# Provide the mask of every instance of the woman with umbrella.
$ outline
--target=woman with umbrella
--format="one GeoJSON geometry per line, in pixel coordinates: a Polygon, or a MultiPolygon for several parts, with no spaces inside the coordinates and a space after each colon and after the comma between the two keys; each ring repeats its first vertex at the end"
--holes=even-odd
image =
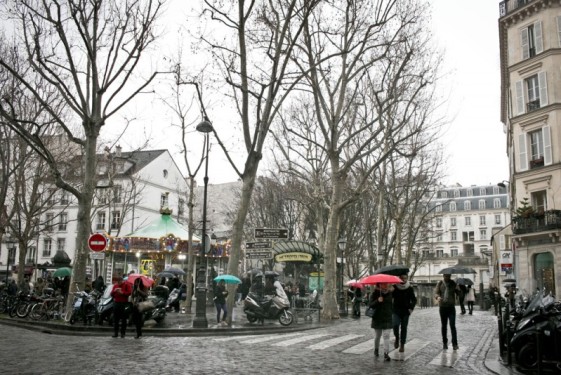
{"type": "Polygon", "coordinates": [[[148,295],[148,291],[140,277],[134,280],[133,288],[132,293],[132,300],[133,304],[132,311],[132,320],[135,326],[136,330],[136,334],[135,339],[139,339],[142,335],[142,328],[144,321],[143,317],[143,313],[139,311],[139,303],[145,301],[148,295]]]}
{"type": "Polygon", "coordinates": [[[372,318],[371,326],[375,331],[375,347],[374,354],[377,358],[379,354],[380,339],[383,335],[384,351],[384,361],[390,361],[389,353],[390,347],[390,333],[392,329],[392,307],[393,295],[392,297],[393,288],[387,283],[380,283],[375,288],[370,297],[369,306],[375,309],[374,315],[372,318]]]}
{"type": "Polygon", "coordinates": [[[228,314],[227,310],[226,301],[226,297],[228,296],[228,292],[225,287],[225,280],[221,279],[216,286],[214,292],[214,301],[217,313],[217,324],[225,326],[227,323],[226,319],[228,314]],[[220,318],[222,310],[223,312],[222,321],[220,318]]]}

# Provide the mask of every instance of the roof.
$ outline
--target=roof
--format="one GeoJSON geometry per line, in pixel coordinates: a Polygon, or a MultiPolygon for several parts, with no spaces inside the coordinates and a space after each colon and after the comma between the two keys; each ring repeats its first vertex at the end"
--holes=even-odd
{"type": "MultiPolygon", "coordinates": [[[[122,236],[122,238],[144,238],[159,239],[165,236],[171,235],[184,241],[187,241],[189,237],[189,231],[186,229],[168,214],[163,214],[158,218],[146,226],[132,233],[122,236]]],[[[193,241],[200,242],[201,240],[199,236],[193,234],[193,241]]]]}

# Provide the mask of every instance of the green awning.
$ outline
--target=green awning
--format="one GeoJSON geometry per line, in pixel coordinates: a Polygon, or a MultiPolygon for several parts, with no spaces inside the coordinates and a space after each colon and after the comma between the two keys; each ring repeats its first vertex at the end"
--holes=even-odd
{"type": "MultiPolygon", "coordinates": [[[[189,237],[189,231],[170,216],[172,215],[162,214],[159,218],[148,225],[134,232],[121,237],[122,238],[142,238],[159,239],[165,236],[173,235],[173,236],[182,240],[183,241],[187,241],[189,237]]],[[[201,238],[193,233],[193,242],[200,242],[201,238]]]]}

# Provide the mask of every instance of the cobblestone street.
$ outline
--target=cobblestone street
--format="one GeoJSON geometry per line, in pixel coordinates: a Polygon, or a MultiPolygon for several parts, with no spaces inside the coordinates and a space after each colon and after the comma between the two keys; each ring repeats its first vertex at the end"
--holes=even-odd
{"type": "Polygon", "coordinates": [[[451,350],[443,351],[440,334],[440,323],[437,308],[415,309],[410,321],[408,342],[401,361],[384,362],[382,358],[373,357],[373,332],[368,318],[346,319],[326,327],[299,332],[239,336],[217,335],[202,337],[145,337],[137,341],[130,335],[124,338],[55,335],[3,325],[0,340],[3,349],[0,354],[3,373],[18,374],[58,374],[62,373],[83,374],[146,374],[151,373],[172,374],[260,374],[264,373],[309,374],[432,374],[492,374],[483,364],[496,332],[496,318],[488,311],[475,311],[474,315],[456,316],[460,349],[456,352],[451,350]]]}

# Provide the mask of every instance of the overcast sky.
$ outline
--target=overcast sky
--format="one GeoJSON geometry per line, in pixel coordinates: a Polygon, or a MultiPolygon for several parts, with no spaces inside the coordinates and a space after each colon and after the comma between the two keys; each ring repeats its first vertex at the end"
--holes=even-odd
{"type": "MultiPolygon", "coordinates": [[[[444,51],[444,77],[440,87],[440,96],[449,98],[443,107],[441,116],[450,120],[441,142],[444,143],[447,163],[444,184],[451,185],[458,183],[463,186],[493,184],[508,179],[508,160],[506,154],[506,138],[500,118],[500,91],[498,29],[499,0],[472,0],[468,1],[446,0],[428,0],[433,6],[432,28],[435,42],[444,51]]],[[[172,120],[154,112],[154,108],[161,107],[161,101],[154,99],[148,105],[141,100],[132,105],[132,109],[144,129],[145,135],[151,139],[149,147],[153,149],[168,148],[183,171],[184,170],[177,130],[168,125],[172,120]],[[158,127],[151,130],[152,123],[159,123],[158,127]]],[[[166,43],[182,38],[179,25],[185,24],[188,4],[181,0],[172,0],[166,13],[167,32],[165,36],[166,43]]],[[[238,178],[215,145],[211,150],[209,180],[210,184],[234,181],[238,178]]],[[[215,104],[209,114],[218,131],[227,130],[229,120],[224,109],[215,104]]],[[[134,136],[121,140],[125,150],[138,146],[134,141],[140,133],[136,126],[134,136]]],[[[202,143],[202,137],[197,134],[190,136],[190,144],[202,143]]],[[[226,139],[227,144],[241,144],[241,139],[226,139]]],[[[194,25],[198,19],[188,19],[187,25],[194,25]]],[[[159,51],[163,54],[174,52],[170,46],[168,51],[159,51]]],[[[260,164],[260,174],[265,169],[265,163],[260,164]]],[[[203,175],[199,174],[196,179],[201,183],[203,175]]],[[[238,162],[238,169],[244,165],[238,162]]]]}

